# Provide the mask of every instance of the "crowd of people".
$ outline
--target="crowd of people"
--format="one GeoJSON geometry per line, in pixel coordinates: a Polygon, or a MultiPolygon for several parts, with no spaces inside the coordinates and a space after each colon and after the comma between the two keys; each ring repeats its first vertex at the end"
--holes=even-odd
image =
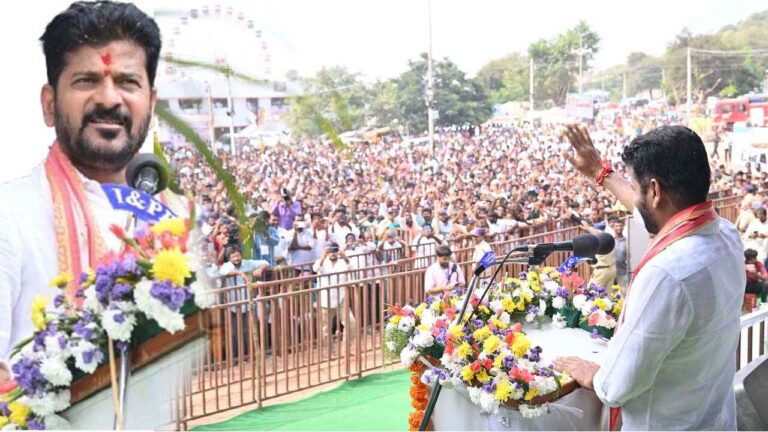
{"type": "MultiPolygon", "coordinates": [[[[241,148],[238,156],[220,155],[224,168],[235,177],[238,189],[245,198],[252,221],[260,217],[268,228],[268,235],[255,231],[251,243],[253,258],[266,261],[271,266],[293,266],[297,275],[315,272],[316,264],[332,245],[347,255],[358,269],[415,256],[414,268],[427,268],[440,245],[475,248],[475,261],[490,242],[512,239],[572,225],[612,232],[615,222],[626,215],[626,209],[610,194],[573,170],[562,155],[570,149],[559,124],[522,121],[507,125],[493,125],[477,129],[441,130],[436,135],[435,153],[430,147],[408,144],[415,141],[393,135],[351,146],[345,150],[311,140],[257,149],[241,148]]],[[[231,250],[241,251],[245,243],[224,185],[187,142],[174,134],[166,148],[183,189],[192,191],[203,205],[198,219],[204,234],[211,236],[207,246],[216,267],[227,263],[231,250]]],[[[622,149],[637,134],[671,122],[639,108],[624,112],[624,121],[591,124],[590,133],[598,150],[624,175],[629,176],[620,159],[622,149]]],[[[733,176],[713,158],[713,191],[735,192],[752,180],[743,175],[733,176]]],[[[619,261],[616,279],[626,280],[626,264],[619,261]]]]}

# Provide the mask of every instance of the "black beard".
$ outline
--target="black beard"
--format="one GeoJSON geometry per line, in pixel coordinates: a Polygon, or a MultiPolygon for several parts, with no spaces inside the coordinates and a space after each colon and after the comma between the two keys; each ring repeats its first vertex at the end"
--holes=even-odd
{"type": "MultiPolygon", "coordinates": [[[[130,162],[141,147],[147,135],[151,118],[151,112],[143,120],[137,133],[133,136],[131,132],[133,123],[132,118],[128,115],[121,114],[117,108],[108,110],[98,107],[83,116],[80,129],[75,133],[68,126],[67,120],[57,105],[55,112],[55,129],[58,141],[74,166],[80,168],[95,170],[120,171],[130,162]],[[125,145],[118,150],[107,150],[99,148],[83,136],[85,127],[97,119],[107,119],[118,120],[122,123],[127,135],[125,145]]],[[[114,139],[116,135],[110,131],[101,131],[101,136],[105,139],[114,139]]]]}
{"type": "Polygon", "coordinates": [[[449,267],[449,263],[440,263],[440,267],[444,268],[442,269],[447,269],[449,267]]]}
{"type": "Polygon", "coordinates": [[[643,198],[640,202],[636,203],[637,208],[643,219],[644,224],[646,231],[652,234],[658,234],[659,230],[659,226],[653,218],[643,198]]]}

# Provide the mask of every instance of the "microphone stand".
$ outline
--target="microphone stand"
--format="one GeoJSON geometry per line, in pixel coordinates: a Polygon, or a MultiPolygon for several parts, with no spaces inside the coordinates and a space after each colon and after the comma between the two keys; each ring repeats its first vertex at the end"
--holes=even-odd
{"type": "MultiPolygon", "coordinates": [[[[118,396],[118,405],[115,409],[113,428],[116,430],[123,430],[125,427],[125,404],[129,380],[131,373],[131,351],[127,344],[121,344],[119,348],[119,356],[120,360],[119,377],[117,388],[118,396]]],[[[136,225],[136,216],[132,211],[128,216],[124,230],[128,233],[131,227],[136,225]]],[[[109,341],[109,348],[112,353],[114,349],[111,338],[109,341]]]]}
{"type": "MultiPolygon", "coordinates": [[[[488,268],[495,266],[498,267],[493,276],[489,279],[483,292],[479,299],[478,304],[482,301],[492,285],[495,278],[503,265],[509,263],[525,263],[529,265],[529,268],[541,265],[551,252],[541,252],[533,251],[532,255],[509,259],[511,253],[520,251],[513,249],[503,259],[494,261],[487,266],[480,265],[475,271],[466,292],[463,304],[460,312],[452,325],[460,325],[463,321],[470,321],[477,309],[473,310],[469,317],[465,320],[463,318],[471,297],[480,275],[488,268]]],[[[438,379],[430,394],[430,397],[418,430],[425,431],[430,420],[440,394],[442,387],[438,379]]]]}

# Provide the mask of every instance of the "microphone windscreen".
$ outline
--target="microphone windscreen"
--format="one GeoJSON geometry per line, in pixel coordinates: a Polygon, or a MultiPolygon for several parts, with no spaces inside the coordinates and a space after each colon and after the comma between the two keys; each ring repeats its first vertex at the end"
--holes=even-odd
{"type": "Polygon", "coordinates": [[[600,246],[600,242],[596,236],[592,234],[583,234],[575,236],[572,240],[573,248],[573,255],[579,257],[588,257],[596,255],[598,253],[600,246]]]}
{"type": "Polygon", "coordinates": [[[614,250],[615,244],[615,240],[613,236],[607,233],[598,233],[597,237],[599,241],[599,248],[597,254],[600,255],[604,255],[609,253],[614,250]]]}
{"type": "Polygon", "coordinates": [[[168,172],[166,168],[159,157],[151,153],[139,153],[129,163],[126,168],[125,176],[127,185],[138,190],[139,173],[147,167],[156,171],[159,179],[156,189],[153,194],[158,193],[166,188],[168,184],[169,176],[168,172]]]}

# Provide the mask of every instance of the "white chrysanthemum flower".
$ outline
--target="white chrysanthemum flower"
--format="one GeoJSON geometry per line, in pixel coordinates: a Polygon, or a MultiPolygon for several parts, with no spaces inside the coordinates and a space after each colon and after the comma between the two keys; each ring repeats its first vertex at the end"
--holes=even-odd
{"type": "Polygon", "coordinates": [[[190,288],[194,297],[194,301],[197,306],[202,309],[206,309],[210,307],[216,303],[216,298],[215,294],[211,292],[211,290],[207,289],[206,284],[196,280],[190,286],[190,288]]]}
{"type": "Polygon", "coordinates": [[[434,326],[434,324],[437,319],[437,318],[434,314],[434,312],[430,309],[425,309],[422,313],[420,318],[421,322],[421,324],[425,325],[430,328],[434,326]]]}
{"type": "Polygon", "coordinates": [[[143,280],[136,285],[134,292],[134,298],[136,302],[136,306],[148,317],[155,320],[160,327],[172,334],[185,328],[184,318],[181,313],[171,310],[161,301],[151,295],[152,282],[147,280],[143,280]]]}
{"type": "Polygon", "coordinates": [[[518,400],[523,399],[525,391],[521,388],[516,388],[511,396],[512,399],[514,400],[518,400]]]}
{"type": "Polygon", "coordinates": [[[536,418],[542,415],[544,411],[542,407],[530,406],[526,404],[521,404],[519,407],[520,412],[522,417],[527,418],[536,418]]]}
{"type": "Polygon", "coordinates": [[[547,281],[543,283],[543,288],[551,294],[554,295],[554,294],[560,287],[560,286],[557,282],[550,280],[547,281]]]}
{"type": "Polygon", "coordinates": [[[388,322],[385,327],[385,332],[388,332],[397,328],[397,325],[394,324],[390,322],[388,322]]]}
{"type": "Polygon", "coordinates": [[[71,349],[75,360],[75,366],[82,371],[89,374],[93,373],[104,358],[104,354],[95,344],[85,341],[80,341],[71,349]]]}
{"type": "Polygon", "coordinates": [[[122,341],[129,341],[134,327],[136,323],[136,318],[134,314],[125,312],[118,309],[110,309],[103,312],[101,322],[104,329],[113,340],[122,341]]]}
{"type": "Polygon", "coordinates": [[[552,326],[559,329],[562,329],[566,327],[566,322],[564,317],[559,313],[555,313],[552,318],[552,326]]]}
{"type": "Polygon", "coordinates": [[[408,332],[412,330],[415,325],[415,320],[413,317],[409,316],[407,317],[403,317],[398,324],[398,329],[408,332]]]}
{"type": "Polygon", "coordinates": [[[67,409],[70,405],[70,390],[64,390],[59,392],[48,392],[34,397],[24,396],[20,399],[21,403],[27,405],[36,415],[45,417],[67,409]]]}
{"type": "Polygon", "coordinates": [[[400,354],[401,363],[407,368],[411,366],[418,357],[419,353],[409,344],[400,354]]]}
{"type": "Polygon", "coordinates": [[[66,386],[70,385],[73,377],[65,362],[58,355],[53,357],[47,358],[41,362],[40,371],[44,378],[52,385],[56,387],[66,386]]]}
{"type": "Polygon", "coordinates": [[[519,358],[516,363],[518,368],[521,369],[526,370],[532,373],[536,371],[537,367],[536,363],[532,362],[530,361],[531,360],[519,358]]]}
{"type": "Polygon", "coordinates": [[[97,314],[101,313],[104,309],[103,305],[99,301],[96,294],[96,290],[94,284],[83,291],[84,297],[83,305],[85,309],[97,314]]]}
{"type": "Polygon", "coordinates": [[[499,316],[499,320],[506,325],[510,325],[511,321],[511,317],[509,313],[505,312],[504,312],[499,316]]]}
{"type": "Polygon", "coordinates": [[[71,355],[68,344],[66,343],[67,339],[66,335],[61,332],[56,332],[52,335],[46,336],[44,340],[45,348],[44,353],[46,357],[50,358],[55,357],[59,358],[62,362],[67,360],[71,355]],[[63,348],[61,343],[62,339],[64,341],[63,348]]]}
{"type": "Polygon", "coordinates": [[[525,321],[528,323],[532,323],[536,317],[536,315],[532,313],[528,313],[525,317],[525,321]]]}
{"type": "Polygon", "coordinates": [[[480,404],[481,412],[485,412],[495,414],[499,411],[500,401],[496,399],[494,394],[483,391],[481,391],[480,398],[480,404]]]}
{"type": "Polygon", "coordinates": [[[45,429],[50,430],[71,430],[71,424],[67,420],[60,416],[56,415],[49,415],[44,418],[45,429]]]}
{"type": "Polygon", "coordinates": [[[583,294],[578,294],[574,296],[573,300],[573,304],[575,308],[581,310],[584,305],[587,301],[587,297],[583,294]]]}
{"type": "Polygon", "coordinates": [[[431,333],[431,332],[423,330],[418,330],[414,336],[411,341],[414,346],[420,348],[424,348],[432,346],[434,343],[434,338],[431,333]]]}
{"type": "Polygon", "coordinates": [[[476,405],[480,405],[480,401],[481,397],[482,389],[475,387],[469,387],[467,388],[471,402],[476,405]]]}
{"type": "Polygon", "coordinates": [[[396,347],[395,342],[393,341],[387,341],[386,344],[387,349],[390,351],[394,351],[396,347]]]}
{"type": "Polygon", "coordinates": [[[539,300],[538,315],[540,317],[545,315],[546,309],[546,302],[543,300],[539,300]]]}
{"type": "Polygon", "coordinates": [[[500,311],[504,309],[503,306],[502,300],[498,299],[495,299],[489,303],[489,306],[492,311],[496,312],[500,311]]]}
{"type": "Polygon", "coordinates": [[[562,297],[554,297],[552,301],[552,304],[553,308],[558,309],[562,309],[566,304],[566,299],[562,297]]]}

